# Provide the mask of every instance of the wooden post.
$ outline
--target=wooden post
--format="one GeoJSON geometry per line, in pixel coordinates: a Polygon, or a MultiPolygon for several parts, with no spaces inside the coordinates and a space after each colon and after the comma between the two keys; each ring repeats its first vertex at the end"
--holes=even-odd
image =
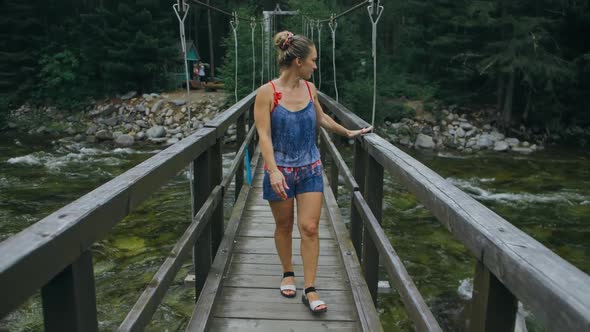
{"type": "MultiPolygon", "coordinates": [[[[368,156],[368,165],[367,169],[364,195],[368,204],[376,219],[381,225],[382,215],[383,183],[383,167],[372,156],[368,156]]],[[[363,264],[366,282],[375,304],[377,304],[377,295],[379,276],[379,253],[377,248],[365,226],[363,234],[363,264]]]]}
{"type": "MultiPolygon", "coordinates": [[[[363,148],[359,140],[355,140],[354,151],[354,156],[353,175],[359,187],[361,194],[364,192],[365,176],[365,170],[367,166],[367,152],[363,150],[363,148]]],[[[357,256],[362,259],[362,234],[363,230],[362,223],[362,219],[354,204],[351,204],[350,225],[351,240],[356,250],[357,256]]],[[[352,202],[352,195],[351,200],[352,202]]]]}
{"type": "MultiPolygon", "coordinates": [[[[211,227],[211,221],[209,221],[200,236],[196,241],[193,251],[193,262],[195,277],[195,299],[198,299],[208,274],[212,262],[211,227]]],[[[193,173],[195,179],[193,185],[194,210],[192,212],[192,219],[206,200],[212,189],[211,180],[209,176],[209,167],[210,151],[208,150],[200,155],[193,163],[193,173]]]]}
{"type": "Polygon", "coordinates": [[[337,201],[338,197],[338,193],[339,175],[339,170],[334,158],[330,158],[331,163],[330,178],[330,183],[332,191],[337,201]]]}
{"type": "MultiPolygon", "coordinates": [[[[209,174],[211,181],[211,188],[217,185],[221,184],[223,176],[223,169],[221,148],[222,138],[218,138],[215,144],[209,150],[210,155],[209,164],[209,174]]],[[[224,218],[223,211],[224,207],[222,202],[216,209],[211,219],[211,237],[213,257],[214,258],[224,233],[224,218]]],[[[223,194],[225,198],[225,191],[223,194]]]]}
{"type": "MultiPolygon", "coordinates": [[[[237,200],[240,191],[243,185],[244,181],[244,158],[239,161],[239,165],[236,172],[235,179],[235,200],[237,200]]],[[[237,134],[236,149],[238,150],[243,143],[245,139],[245,121],[246,111],[237,119],[237,134]]]]}
{"type": "Polygon", "coordinates": [[[98,331],[98,326],[94,278],[92,256],[92,252],[88,249],[79,257],[77,261],[67,267],[41,289],[45,331],[54,331],[58,332],[69,331],[89,332],[98,331]]]}
{"type": "Polygon", "coordinates": [[[473,289],[473,294],[470,307],[470,316],[467,324],[468,326],[467,331],[489,332],[494,331],[514,331],[517,309],[518,309],[517,300],[514,296],[485,266],[482,262],[478,260],[476,266],[473,289]]]}

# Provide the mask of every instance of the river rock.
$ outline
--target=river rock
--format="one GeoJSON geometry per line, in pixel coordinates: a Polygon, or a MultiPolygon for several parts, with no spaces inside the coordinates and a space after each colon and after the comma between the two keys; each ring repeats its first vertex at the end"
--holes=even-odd
{"type": "Polygon", "coordinates": [[[509,146],[505,141],[496,141],[494,145],[494,151],[498,151],[499,152],[508,150],[509,146]]]}
{"type": "Polygon", "coordinates": [[[119,118],[115,116],[116,117],[113,117],[106,119],[102,121],[105,125],[113,127],[111,126],[113,126],[117,125],[119,118]]]}
{"type": "Polygon", "coordinates": [[[104,140],[112,140],[113,138],[113,136],[111,132],[103,129],[96,132],[95,136],[97,140],[101,141],[104,140]]]}
{"type": "Polygon", "coordinates": [[[145,133],[143,131],[139,131],[139,132],[135,134],[135,138],[138,140],[141,140],[145,138],[145,133]]]}
{"type": "Polygon", "coordinates": [[[523,154],[529,154],[533,152],[534,151],[530,148],[526,147],[512,147],[512,151],[523,154]]]}
{"type": "Polygon", "coordinates": [[[140,104],[135,106],[135,111],[142,114],[149,114],[149,110],[144,104],[140,104]]]}
{"type": "Polygon", "coordinates": [[[421,133],[422,134],[418,134],[415,144],[415,147],[419,148],[428,149],[434,149],[435,145],[435,144],[432,137],[421,133]]]}
{"type": "Polygon", "coordinates": [[[112,133],[112,138],[115,140],[120,136],[124,134],[120,131],[116,131],[112,133]]]}
{"type": "Polygon", "coordinates": [[[164,100],[159,100],[152,106],[151,111],[151,113],[155,113],[158,112],[164,102],[164,100]]]}
{"type": "Polygon", "coordinates": [[[485,124],[483,127],[483,129],[487,131],[491,131],[492,130],[492,126],[489,124],[485,124]]]}
{"type": "Polygon", "coordinates": [[[179,122],[186,116],[182,113],[178,113],[174,115],[173,119],[175,122],[179,122]]]}
{"type": "Polygon", "coordinates": [[[170,102],[177,106],[182,106],[186,104],[186,100],[182,99],[173,99],[175,100],[171,100],[170,102]]]}
{"type": "Polygon", "coordinates": [[[77,131],[72,127],[68,127],[65,131],[68,135],[72,136],[76,134],[77,131]]]}
{"type": "Polygon", "coordinates": [[[489,135],[488,134],[484,134],[479,137],[477,141],[476,146],[481,149],[486,149],[492,147],[494,144],[493,138],[489,135]]]}
{"type": "Polygon", "coordinates": [[[108,116],[117,110],[116,106],[111,104],[109,104],[109,105],[101,107],[98,109],[90,113],[91,116],[108,116]]]}
{"type": "Polygon", "coordinates": [[[136,91],[130,91],[120,97],[121,100],[128,100],[134,97],[137,93],[136,91]]]}
{"type": "Polygon", "coordinates": [[[127,147],[132,146],[134,142],[134,138],[130,135],[126,134],[121,134],[123,135],[119,135],[115,140],[115,144],[119,145],[120,146],[127,147]]]}
{"type": "Polygon", "coordinates": [[[519,145],[519,140],[516,138],[506,138],[505,140],[507,144],[511,147],[515,147],[519,145]]]}
{"type": "Polygon", "coordinates": [[[137,120],[136,119],[135,124],[142,128],[146,128],[148,127],[147,123],[143,120],[139,119],[141,120],[137,120]]]}
{"type": "Polygon", "coordinates": [[[473,125],[468,122],[462,122],[460,125],[460,126],[462,129],[467,131],[472,129],[473,127],[473,125]]]}
{"type": "Polygon", "coordinates": [[[91,124],[90,127],[89,126],[87,130],[86,128],[86,135],[89,136],[96,134],[97,129],[98,131],[98,126],[94,125],[96,124],[91,124]]]}
{"type": "Polygon", "coordinates": [[[149,140],[155,143],[163,143],[167,141],[169,139],[165,137],[160,137],[162,138],[149,138],[149,140]]]}
{"type": "Polygon", "coordinates": [[[155,126],[149,129],[148,129],[146,133],[147,137],[152,138],[160,138],[165,136],[166,135],[166,131],[164,127],[160,126],[155,126]]]}
{"type": "Polygon", "coordinates": [[[166,140],[165,144],[167,145],[171,145],[175,144],[179,142],[179,139],[175,137],[171,138],[170,138],[166,140]]]}
{"type": "Polygon", "coordinates": [[[495,131],[490,134],[492,136],[494,141],[500,141],[504,140],[505,136],[505,135],[500,133],[496,131],[495,131]]]}
{"type": "Polygon", "coordinates": [[[522,147],[530,147],[530,143],[526,141],[525,141],[521,143],[522,147]]]}
{"type": "Polygon", "coordinates": [[[465,131],[460,127],[458,128],[457,129],[455,133],[457,137],[461,138],[465,137],[465,131]]]}

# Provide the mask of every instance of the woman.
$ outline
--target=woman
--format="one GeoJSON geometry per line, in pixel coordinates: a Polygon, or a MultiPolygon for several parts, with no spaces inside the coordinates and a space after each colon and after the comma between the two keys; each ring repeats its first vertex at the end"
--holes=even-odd
{"type": "Polygon", "coordinates": [[[319,253],[319,241],[318,232],[323,190],[322,169],[319,151],[315,143],[316,124],[338,134],[351,138],[371,131],[371,127],[358,130],[347,130],[324,113],[319,103],[315,86],[307,81],[316,68],[317,53],[313,42],[305,37],[284,31],[275,35],[274,42],[278,49],[278,61],[281,71],[280,77],[259,88],[256,99],[254,112],[260,147],[265,164],[265,174],[263,182],[263,198],[268,200],[276,223],[275,234],[275,243],[284,273],[280,288],[281,294],[286,297],[296,297],[296,291],[292,259],[292,232],[294,221],[294,199],[297,200],[298,225],[301,236],[301,254],[303,263],[305,292],[301,299],[313,313],[326,312],[328,307],[320,298],[314,287],[319,253]]]}

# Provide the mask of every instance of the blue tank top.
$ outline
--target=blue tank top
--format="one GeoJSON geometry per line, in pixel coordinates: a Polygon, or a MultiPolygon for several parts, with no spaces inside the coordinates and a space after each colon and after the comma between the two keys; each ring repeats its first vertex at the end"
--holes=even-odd
{"type": "Polygon", "coordinates": [[[291,111],[282,106],[279,102],[282,96],[281,92],[277,92],[274,82],[270,81],[274,91],[274,108],[271,113],[271,133],[274,155],[277,166],[299,167],[311,164],[320,159],[320,154],[315,142],[317,121],[316,118],[316,113],[310,88],[308,82],[304,81],[307,86],[310,97],[310,99],[306,107],[297,111],[291,111]]]}

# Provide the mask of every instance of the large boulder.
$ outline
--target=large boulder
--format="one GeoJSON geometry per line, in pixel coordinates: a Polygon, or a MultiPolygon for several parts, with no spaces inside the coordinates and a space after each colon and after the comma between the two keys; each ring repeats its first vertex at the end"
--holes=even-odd
{"type": "Polygon", "coordinates": [[[519,141],[517,138],[506,138],[505,140],[507,144],[511,147],[514,147],[518,146],[520,142],[519,141]]]}
{"type": "Polygon", "coordinates": [[[508,150],[509,146],[505,141],[496,141],[494,145],[494,151],[496,151],[500,152],[508,150]]]}
{"type": "Polygon", "coordinates": [[[127,134],[123,134],[121,135],[120,135],[116,138],[115,143],[116,145],[126,147],[132,146],[134,142],[134,138],[131,136],[127,134]]]}
{"type": "Polygon", "coordinates": [[[106,130],[98,130],[95,135],[96,139],[100,141],[105,140],[112,140],[113,138],[112,134],[110,131],[106,130]]]}
{"type": "Polygon", "coordinates": [[[418,134],[415,144],[415,147],[419,148],[428,149],[433,149],[435,148],[435,144],[432,137],[424,134],[418,134]]]}
{"type": "Polygon", "coordinates": [[[158,126],[153,126],[153,127],[147,130],[146,134],[148,138],[161,138],[165,136],[166,136],[166,129],[162,126],[160,126],[156,125],[158,126]]]}
{"type": "Polygon", "coordinates": [[[492,136],[485,134],[487,135],[481,135],[478,139],[476,145],[479,147],[477,148],[484,149],[491,148],[494,144],[494,142],[492,136]]]}

